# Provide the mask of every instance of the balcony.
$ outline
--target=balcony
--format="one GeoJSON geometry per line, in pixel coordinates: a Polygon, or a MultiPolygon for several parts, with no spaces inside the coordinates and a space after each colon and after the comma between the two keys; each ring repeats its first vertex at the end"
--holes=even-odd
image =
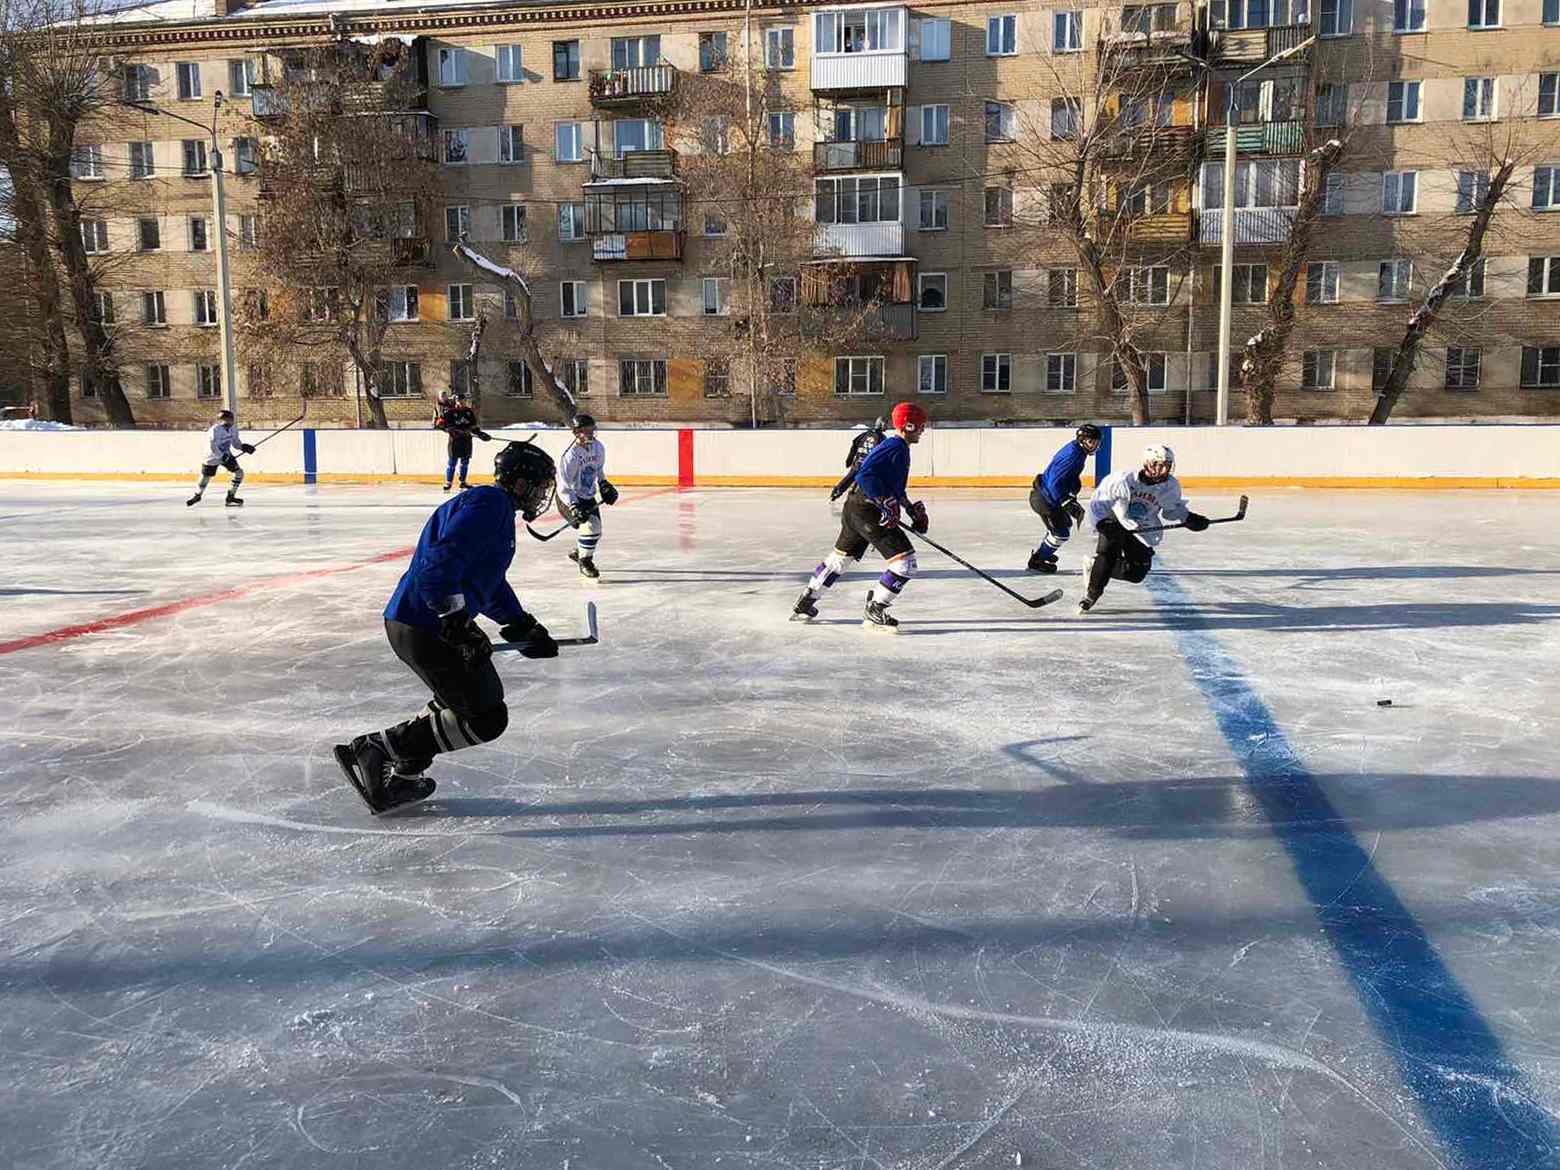
{"type": "Polygon", "coordinates": [[[814,167],[820,171],[843,171],[859,169],[898,170],[902,167],[903,153],[902,141],[896,139],[887,141],[848,141],[820,142],[814,144],[814,167]]]}
{"type": "Polygon", "coordinates": [[[811,88],[816,92],[842,92],[903,87],[907,84],[908,64],[907,39],[908,9],[898,6],[871,6],[815,11],[813,15],[813,53],[810,72],[811,88]]]}
{"type": "Polygon", "coordinates": [[[427,269],[433,267],[433,248],[430,240],[424,236],[402,238],[385,238],[361,240],[353,249],[364,266],[427,269]]]}
{"type": "Polygon", "coordinates": [[[591,184],[615,182],[651,181],[676,178],[679,157],[674,149],[628,151],[619,157],[597,151],[591,153],[591,184]]]}
{"type": "Polygon", "coordinates": [[[426,109],[426,90],[407,80],[394,79],[390,80],[345,82],[340,89],[341,110],[344,114],[355,115],[402,111],[420,111],[426,109]]]}
{"type": "MultiPolygon", "coordinates": [[[[1295,155],[1304,153],[1305,124],[1297,121],[1237,125],[1235,148],[1238,154],[1295,155]]],[[[1221,156],[1226,148],[1226,127],[1211,127],[1206,131],[1205,148],[1208,156],[1221,156]]]]}
{"type": "Polygon", "coordinates": [[[597,234],[592,237],[592,259],[601,262],[668,260],[677,261],[682,260],[685,234],[682,230],[647,230],[597,234]]]}
{"type": "MultiPolygon", "coordinates": [[[[1309,23],[1262,28],[1217,30],[1213,36],[1212,62],[1216,67],[1258,65],[1281,52],[1293,49],[1314,34],[1309,23]]],[[[1285,58],[1287,64],[1302,65],[1308,61],[1312,49],[1308,48],[1285,58]]]]}
{"type": "Polygon", "coordinates": [[[800,331],[804,337],[841,339],[854,335],[865,340],[880,341],[911,341],[918,337],[916,306],[912,303],[877,302],[869,305],[821,306],[802,306],[800,310],[800,331]]]}
{"type": "Polygon", "coordinates": [[[1102,143],[1102,158],[1114,160],[1141,159],[1152,157],[1156,162],[1168,164],[1188,163],[1193,159],[1197,145],[1197,132],[1194,127],[1181,125],[1163,126],[1140,125],[1122,128],[1102,143]]]}
{"type": "Polygon", "coordinates": [[[258,120],[274,120],[285,116],[288,111],[288,102],[273,86],[255,83],[251,85],[252,116],[258,120]]]}
{"type": "Polygon", "coordinates": [[[903,256],[904,252],[904,225],[898,221],[882,221],[868,223],[816,225],[815,252],[841,258],[903,256]]]}
{"type": "Polygon", "coordinates": [[[669,63],[620,69],[592,70],[589,76],[589,94],[592,105],[607,108],[629,106],[670,96],[675,89],[677,69],[669,63]]]}
{"type": "Polygon", "coordinates": [[[1139,216],[1128,220],[1127,227],[1127,238],[1130,243],[1140,245],[1178,246],[1189,243],[1193,238],[1194,215],[1189,212],[1169,212],[1139,216]]]}
{"type": "MultiPolygon", "coordinates": [[[[1237,208],[1234,212],[1234,245],[1280,245],[1288,239],[1297,211],[1294,207],[1276,208],[1237,208]]],[[[1223,209],[1203,210],[1198,216],[1199,242],[1203,244],[1222,244],[1223,209]]]]}
{"type": "Polygon", "coordinates": [[[1168,73],[1193,73],[1198,66],[1193,49],[1192,35],[1189,30],[1177,28],[1151,31],[1120,31],[1106,35],[1102,40],[1102,54],[1109,54],[1122,70],[1150,70],[1168,73]]]}

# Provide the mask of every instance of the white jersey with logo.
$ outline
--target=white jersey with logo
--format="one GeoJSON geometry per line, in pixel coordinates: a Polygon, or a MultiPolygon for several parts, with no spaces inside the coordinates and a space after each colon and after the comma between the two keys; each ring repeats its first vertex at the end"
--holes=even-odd
{"type": "Polygon", "coordinates": [[[578,440],[565,451],[558,465],[557,482],[558,495],[566,503],[573,506],[581,499],[592,498],[596,496],[605,465],[605,448],[599,440],[594,439],[582,445],[578,440]]]}
{"type": "Polygon", "coordinates": [[[231,451],[235,454],[239,453],[240,443],[239,431],[236,424],[219,423],[210,427],[207,433],[209,447],[208,464],[218,464],[231,451]]]}
{"type": "MultiPolygon", "coordinates": [[[[1128,530],[1184,520],[1190,511],[1182,497],[1180,485],[1172,474],[1163,483],[1149,484],[1142,481],[1140,469],[1110,474],[1096,487],[1089,501],[1088,514],[1090,524],[1095,527],[1105,518],[1113,516],[1128,530]]],[[[1139,534],[1138,539],[1151,546],[1157,545],[1164,535],[1160,531],[1139,534]]]]}

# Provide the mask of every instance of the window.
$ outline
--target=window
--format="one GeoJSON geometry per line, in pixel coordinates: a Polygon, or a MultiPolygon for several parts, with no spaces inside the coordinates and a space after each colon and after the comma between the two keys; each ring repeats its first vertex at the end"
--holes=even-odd
{"type": "Polygon", "coordinates": [[[622,280],[618,282],[620,316],[664,316],[666,312],[665,279],[642,279],[638,280],[622,280]]]}
{"type": "Polygon", "coordinates": [[[1412,286],[1413,265],[1411,259],[1395,259],[1380,262],[1378,270],[1378,285],[1377,300],[1386,302],[1403,301],[1407,299],[1412,286]]]}
{"type": "Polygon", "coordinates": [[[499,162],[503,164],[519,164],[525,162],[525,152],[523,130],[521,125],[513,124],[499,127],[499,162]]]}
{"type": "Polygon", "coordinates": [[[899,222],[899,176],[863,176],[815,180],[815,220],[819,223],[843,223],[899,222]]]}
{"type": "Polygon", "coordinates": [[[1336,304],[1339,299],[1340,264],[1335,261],[1314,261],[1307,264],[1306,281],[1306,301],[1310,304],[1336,304]]]}
{"type": "Polygon", "coordinates": [[[205,176],[208,172],[206,144],[204,140],[183,140],[182,144],[183,166],[183,173],[187,176],[205,176]]]}
{"type": "Polygon", "coordinates": [[[1378,396],[1384,393],[1392,376],[1396,358],[1396,349],[1389,347],[1372,347],[1371,390],[1378,396]]]}
{"type": "Polygon", "coordinates": [[[437,49],[438,85],[442,87],[460,87],[467,83],[468,73],[466,52],[463,48],[447,47],[437,49]]]}
{"type": "Polygon", "coordinates": [[[1415,213],[1417,200],[1417,172],[1410,171],[1386,172],[1383,177],[1382,198],[1382,212],[1387,215],[1406,215],[1415,213]]]}
{"type": "Polygon", "coordinates": [[[1473,29],[1490,29],[1499,28],[1501,23],[1501,0],[1468,0],[1468,28],[1473,29]]]}
{"type": "Polygon", "coordinates": [[[240,307],[243,314],[253,320],[263,321],[269,319],[269,302],[267,290],[262,289],[241,290],[241,298],[240,307]]]}
{"type": "Polygon", "coordinates": [[[135,179],[149,179],[154,177],[155,171],[154,150],[151,142],[131,142],[129,148],[130,178],[135,179]]]}
{"type": "Polygon", "coordinates": [[[581,318],[588,315],[588,287],[585,281],[568,280],[560,282],[560,294],[561,316],[565,318],[581,318]]]}
{"type": "Polygon", "coordinates": [[[653,66],[661,59],[661,37],[657,34],[650,35],[612,38],[611,43],[612,67],[615,71],[635,68],[653,66]]]}
{"type": "Polygon", "coordinates": [[[620,395],[628,397],[666,397],[666,363],[664,359],[630,359],[620,361],[620,395]]]}
{"type": "Polygon", "coordinates": [[[1560,346],[1523,346],[1521,361],[1521,383],[1524,388],[1536,388],[1551,389],[1560,388],[1560,346]]]}
{"type": "Polygon", "coordinates": [[[703,234],[707,237],[722,237],[726,235],[729,229],[727,221],[717,213],[705,212],[703,234]]]}
{"type": "Polygon", "coordinates": [[[1053,268],[1046,271],[1048,307],[1065,308],[1076,308],[1078,304],[1077,285],[1077,270],[1073,268],[1053,268]]]}
{"type": "Polygon", "coordinates": [[[75,147],[71,154],[71,175],[73,179],[84,180],[99,180],[105,178],[102,146],[94,144],[75,147]]]}
{"type": "Polygon", "coordinates": [[[1051,102],[1050,118],[1051,138],[1061,140],[1075,139],[1078,135],[1080,122],[1080,101],[1075,98],[1053,98],[1051,102]]]}
{"type": "Polygon", "coordinates": [[[1165,214],[1170,210],[1171,188],[1167,181],[1140,185],[1118,192],[1120,210],[1130,216],[1141,216],[1149,214],[1165,214]]]}
{"type": "Polygon", "coordinates": [[[82,219],[79,224],[84,252],[90,255],[104,253],[109,250],[108,226],[106,221],[82,219]]]}
{"type": "Polygon", "coordinates": [[[143,324],[149,326],[165,326],[167,322],[164,292],[160,291],[146,291],[141,294],[142,304],[142,316],[143,324]]]}
{"type": "Polygon", "coordinates": [[[730,151],[729,122],[723,114],[704,119],[699,134],[699,146],[702,153],[709,155],[725,155],[730,151]]]}
{"type": "Polygon", "coordinates": [[[880,356],[854,356],[835,358],[834,393],[838,396],[856,396],[881,395],[883,391],[884,358],[880,356]]]}
{"type": "Polygon", "coordinates": [[[709,73],[724,69],[728,62],[728,53],[727,34],[723,32],[706,32],[699,34],[699,65],[701,72],[709,73]]]}
{"type": "Polygon", "coordinates": [[[774,27],[766,30],[764,64],[767,69],[778,70],[790,70],[795,68],[794,28],[789,27],[774,27]]]}
{"type": "Polygon", "coordinates": [[[918,355],[918,391],[922,394],[944,394],[948,392],[948,360],[946,355],[918,355]]]}
{"type": "Polygon", "coordinates": [[[522,47],[517,44],[503,44],[495,46],[495,80],[501,84],[522,82],[524,77],[522,47]]]}
{"type": "Polygon", "coordinates": [[[795,145],[794,113],[787,111],[771,112],[768,116],[768,144],[773,148],[788,148],[795,145]]]}
{"type": "Polygon", "coordinates": [[[988,310],[1010,310],[1012,306],[1012,271],[1008,270],[987,271],[983,275],[983,289],[982,308],[988,310]]]}
{"type": "Polygon", "coordinates": [[[1147,36],[1155,32],[1173,31],[1176,27],[1176,4],[1127,4],[1121,8],[1121,32],[1147,36]]]}
{"type": "Polygon", "coordinates": [[[987,100],[984,105],[985,142],[990,143],[1012,141],[1015,135],[1016,125],[1016,110],[1012,104],[987,100]]]}
{"type": "Polygon", "coordinates": [[[875,52],[898,52],[904,50],[903,31],[900,25],[902,9],[869,9],[862,11],[828,11],[815,15],[814,44],[816,54],[875,52]]]}
{"type": "Polygon", "coordinates": [[[1348,86],[1344,84],[1327,83],[1318,86],[1316,100],[1316,121],[1318,126],[1342,126],[1347,114],[1348,86]]]}
{"type": "Polygon", "coordinates": [[[1052,44],[1053,52],[1060,53],[1080,52],[1082,47],[1082,12],[1078,10],[1058,11],[1053,13],[1053,33],[1052,44]]]}
{"type": "Polygon", "coordinates": [[[99,322],[106,326],[114,324],[115,320],[115,310],[112,292],[100,291],[94,294],[98,318],[99,322]]]}
{"type": "Polygon", "coordinates": [[[946,230],[949,225],[949,193],[945,191],[935,191],[921,190],[918,195],[919,210],[918,229],[922,231],[937,231],[946,230]]]}
{"type": "Polygon", "coordinates": [[[1353,0],[1321,0],[1319,14],[1319,34],[1324,37],[1345,36],[1352,33],[1353,13],[1353,0]]]}
{"type": "Polygon", "coordinates": [[[181,100],[196,100],[202,96],[200,67],[198,63],[186,62],[178,62],[175,67],[177,96],[181,100]]]}
{"type": "Polygon", "coordinates": [[[473,286],[468,284],[452,284],[447,287],[448,307],[448,320],[470,320],[475,318],[473,291],[473,286]]]}
{"type": "Polygon", "coordinates": [[[727,361],[719,359],[706,359],[704,364],[703,389],[705,398],[725,398],[730,396],[730,369],[727,361]]]}
{"type": "Polygon", "coordinates": [[[1017,15],[1000,15],[986,18],[986,56],[1013,55],[1017,53],[1017,15]]]}
{"type": "Polygon", "coordinates": [[[701,283],[701,302],[703,315],[710,316],[722,315],[725,310],[722,282],[719,277],[703,277],[701,283]]]}
{"type": "Polygon", "coordinates": [[[985,187],[984,192],[984,214],[983,225],[989,227],[1004,227],[1012,225],[1012,189],[1005,187],[985,187]]]}
{"type": "Polygon", "coordinates": [[[145,368],[145,394],[148,399],[166,399],[170,397],[170,388],[171,384],[169,367],[164,364],[147,364],[145,368]]]}
{"type": "MultiPolygon", "coordinates": [[[[383,364],[381,377],[380,392],[383,397],[416,397],[421,395],[421,366],[417,361],[391,360],[383,364]]],[[[317,392],[329,392],[316,374],[313,389],[317,392]]]]}
{"type": "Polygon", "coordinates": [[[505,392],[508,396],[515,397],[529,398],[533,396],[533,385],[531,369],[524,360],[512,360],[507,362],[505,392]]]}
{"type": "Polygon", "coordinates": [[[201,399],[216,399],[222,397],[221,372],[221,367],[214,364],[197,364],[197,397],[201,399]]]}
{"type": "Polygon", "coordinates": [[[582,128],[580,122],[560,122],[555,124],[555,161],[560,163],[569,162],[580,162],[583,158],[582,128]]]}
{"type": "Polygon", "coordinates": [[[443,161],[448,165],[466,165],[470,160],[470,129],[445,129],[442,136],[443,146],[443,161]]]}
{"type": "MultiPolygon", "coordinates": [[[[1237,161],[1235,180],[1235,207],[1240,208],[1263,207],[1295,207],[1298,203],[1300,160],[1292,158],[1237,161]]],[[[1202,173],[1201,196],[1203,209],[1219,209],[1223,201],[1223,163],[1204,162],[1202,173]]]]}
{"type": "Polygon", "coordinates": [[[1333,390],[1334,384],[1337,350],[1308,350],[1303,353],[1301,388],[1309,390],[1333,390]]]}
{"type": "Polygon", "coordinates": [[[795,312],[797,303],[797,281],[795,277],[776,277],[770,281],[770,303],[772,312],[783,315],[795,312]]]}
{"type": "Polygon", "coordinates": [[[1560,0],[1543,0],[1543,11],[1542,20],[1545,25],[1555,25],[1560,24],[1560,0]]]}
{"type": "Polygon", "coordinates": [[[1446,350],[1445,388],[1457,390],[1475,390],[1479,387],[1480,379],[1482,350],[1476,348],[1451,346],[1446,350]]]}
{"type": "Polygon", "coordinates": [[[338,288],[333,287],[313,288],[307,290],[307,298],[303,307],[303,319],[308,322],[328,322],[336,319],[340,301],[338,288]]]}
{"type": "Polygon", "coordinates": [[[135,102],[144,102],[150,100],[151,90],[151,71],[148,66],[136,64],[124,66],[123,77],[123,100],[135,102]]]}
{"type": "Polygon", "coordinates": [[[160,250],[161,245],[160,234],[160,221],[155,217],[140,217],[137,222],[138,250],[147,252],[160,250]]]}
{"type": "Polygon", "coordinates": [[[555,366],[555,373],[569,391],[577,396],[589,396],[589,362],[585,359],[565,359],[555,366]]]}
{"type": "Polygon", "coordinates": [[[1344,176],[1337,173],[1329,173],[1325,180],[1321,209],[1322,216],[1338,216],[1344,214],[1345,207],[1344,198],[1344,176]]]}
{"type": "Polygon", "coordinates": [[[448,384],[451,391],[459,395],[470,397],[472,390],[472,363],[465,359],[450,360],[448,384]]]}
{"type": "Polygon", "coordinates": [[[446,241],[452,243],[457,242],[469,235],[471,228],[471,218],[469,205],[446,206],[446,241]]]}
{"type": "Polygon", "coordinates": [[[1393,0],[1393,32],[1423,31],[1425,25],[1425,0],[1393,0]]]}
{"type": "Polygon", "coordinates": [[[949,140],[949,106],[945,104],[935,104],[920,107],[920,146],[947,145],[949,140]]]}
{"type": "Polygon", "coordinates": [[[258,171],[260,163],[259,140],[251,137],[240,137],[233,140],[235,159],[235,170],[238,175],[252,175],[258,171]]]}
{"type": "Polygon", "coordinates": [[[1048,353],[1046,357],[1046,377],[1045,390],[1050,393],[1071,393],[1076,391],[1077,356],[1073,353],[1048,353]]]}
{"type": "Polygon", "coordinates": [[[621,158],[631,153],[649,150],[660,150],[663,145],[663,129],[660,123],[652,119],[622,119],[611,125],[616,157],[621,158]]]}
{"type": "Polygon", "coordinates": [[[1470,77],[1465,79],[1462,114],[1463,120],[1471,122],[1492,120],[1496,118],[1496,83],[1494,78],[1486,77],[1470,77]]]}
{"type": "Polygon", "coordinates": [[[770,392],[776,396],[794,398],[796,394],[797,368],[797,358],[781,358],[777,368],[771,372],[768,383],[770,392]]]}
{"type": "Polygon", "coordinates": [[[1560,164],[1535,167],[1532,194],[1531,207],[1538,210],[1560,210],[1560,164]]]}
{"type": "Polygon", "coordinates": [[[951,57],[951,21],[946,18],[922,18],[919,22],[919,60],[924,61],[948,61],[951,57]]]}
{"type": "Polygon", "coordinates": [[[1389,83],[1387,113],[1386,118],[1388,123],[1398,123],[1419,121],[1420,115],[1420,100],[1422,83],[1418,81],[1395,81],[1389,83]]]}
{"type": "Polygon", "coordinates": [[[1457,171],[1456,176],[1456,191],[1455,214],[1473,214],[1487,197],[1489,189],[1489,174],[1481,171],[1457,171]]]}
{"type": "Polygon", "coordinates": [[[501,233],[503,241],[509,243],[527,243],[527,230],[526,207],[520,203],[501,206],[501,233]]]}
{"type": "Polygon", "coordinates": [[[193,252],[205,252],[209,249],[208,230],[208,219],[203,216],[189,217],[188,224],[189,250],[193,252]]]}
{"type": "Polygon", "coordinates": [[[917,306],[920,310],[930,312],[941,312],[947,309],[948,276],[944,273],[923,273],[918,275],[918,295],[917,306]]]}
{"type": "Polygon", "coordinates": [[[383,319],[393,322],[403,322],[419,320],[419,290],[417,285],[391,286],[382,293],[383,319]]]}
{"type": "Polygon", "coordinates": [[[1485,283],[1486,261],[1484,257],[1479,257],[1467,270],[1462,281],[1454,287],[1453,296],[1461,300],[1473,300],[1485,297],[1485,283]]]}
{"type": "Polygon", "coordinates": [[[1560,255],[1546,257],[1530,257],[1528,263],[1527,296],[1547,296],[1560,295],[1560,255]]]}
{"type": "MultiPolygon", "coordinates": [[[[1166,355],[1162,352],[1145,352],[1140,354],[1145,370],[1145,388],[1147,393],[1164,393],[1167,388],[1167,364],[1166,355]]],[[[1129,382],[1125,369],[1118,360],[1112,362],[1111,392],[1123,394],[1127,392],[1129,382]]]]}
{"type": "Polygon", "coordinates": [[[258,79],[258,63],[254,58],[229,61],[229,97],[248,97],[251,93],[251,88],[258,79]]]}
{"type": "Polygon", "coordinates": [[[1142,305],[1165,305],[1169,303],[1168,288],[1168,266],[1151,266],[1147,267],[1131,267],[1124,269],[1117,279],[1118,296],[1127,304],[1142,305]]]}
{"type": "Polygon", "coordinates": [[[585,236],[584,223],[584,203],[565,203],[558,206],[559,240],[566,242],[583,240],[585,236]]]}
{"type": "MultiPolygon", "coordinates": [[[[1233,280],[1231,293],[1232,303],[1246,305],[1265,304],[1267,300],[1267,290],[1268,270],[1266,264],[1237,264],[1232,266],[1233,280]]],[[[1219,288],[1219,283],[1222,277],[1219,269],[1215,269],[1215,286],[1219,288]]]]}
{"type": "Polygon", "coordinates": [[[215,326],[218,322],[217,299],[216,290],[195,290],[193,294],[194,312],[194,323],[199,326],[215,326]]]}
{"type": "Polygon", "coordinates": [[[982,354],[981,391],[985,393],[1011,393],[1012,357],[1009,353],[982,354]]]}
{"type": "MultiPolygon", "coordinates": [[[[1560,117],[1560,72],[1541,74],[1539,80],[1539,92],[1538,113],[1539,117],[1560,117]]],[[[1555,4],[1560,5],[1560,0],[1554,0],[1555,4]]]]}
{"type": "Polygon", "coordinates": [[[553,75],[555,81],[566,81],[579,80],[581,75],[580,54],[580,42],[575,40],[553,42],[553,75]]]}

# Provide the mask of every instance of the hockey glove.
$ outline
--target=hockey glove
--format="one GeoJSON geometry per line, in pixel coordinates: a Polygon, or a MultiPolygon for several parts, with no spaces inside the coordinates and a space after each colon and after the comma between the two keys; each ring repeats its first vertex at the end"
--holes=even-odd
{"type": "Polygon", "coordinates": [[[506,641],[518,643],[518,649],[523,657],[535,659],[558,657],[558,645],[547,630],[531,614],[525,614],[521,620],[502,627],[501,634],[506,641]]]}
{"type": "Polygon", "coordinates": [[[911,520],[911,530],[918,534],[925,534],[929,528],[929,518],[924,502],[916,501],[908,504],[908,510],[911,520]]]}
{"type": "Polygon", "coordinates": [[[600,498],[602,503],[609,506],[615,505],[619,497],[619,493],[615,486],[601,478],[599,485],[600,498]]]}
{"type": "Polygon", "coordinates": [[[468,668],[477,665],[492,655],[492,643],[463,608],[440,617],[439,639],[460,658],[468,668]]]}
{"type": "Polygon", "coordinates": [[[595,498],[580,500],[576,506],[576,511],[581,523],[585,523],[599,516],[600,506],[595,498]]]}
{"type": "Polygon", "coordinates": [[[571,505],[559,498],[556,503],[559,514],[564,521],[572,527],[577,528],[584,522],[585,517],[581,515],[577,506],[571,505]]]}
{"type": "Polygon", "coordinates": [[[1076,499],[1072,499],[1063,505],[1063,509],[1071,518],[1074,524],[1080,525],[1084,522],[1085,511],[1082,505],[1076,499]]]}
{"type": "Polygon", "coordinates": [[[880,512],[879,526],[885,529],[896,529],[900,527],[900,502],[896,500],[879,501],[880,512]]]}
{"type": "Polygon", "coordinates": [[[1189,531],[1200,532],[1204,530],[1208,527],[1210,522],[1208,518],[1200,514],[1193,512],[1188,512],[1184,522],[1185,526],[1189,531]]]}
{"type": "Polygon", "coordinates": [[[491,435],[480,429],[475,429],[471,432],[475,437],[483,441],[491,441],[491,435]]]}
{"type": "Polygon", "coordinates": [[[831,503],[837,501],[845,494],[846,488],[837,484],[829,493],[829,499],[831,503]]]}
{"type": "Polygon", "coordinates": [[[253,445],[246,443],[240,443],[240,451],[245,454],[253,454],[256,449],[253,445]]]}

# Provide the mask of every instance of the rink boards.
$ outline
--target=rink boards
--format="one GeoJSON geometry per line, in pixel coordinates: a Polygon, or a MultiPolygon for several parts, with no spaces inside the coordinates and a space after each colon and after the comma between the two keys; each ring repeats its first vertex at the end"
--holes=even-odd
{"type": "MultiPolygon", "coordinates": [[[[1560,488],[1560,427],[1541,425],[1439,425],[1390,427],[1334,426],[1319,428],[1108,427],[1095,473],[1102,474],[1147,442],[1168,443],[1176,450],[1181,480],[1190,487],[1287,486],[1341,488],[1560,488]]],[[[668,428],[605,430],[610,475],[624,485],[703,487],[805,487],[833,484],[841,473],[852,430],[705,430],[668,428]]],[[[433,482],[443,480],[446,438],[437,430],[299,430],[278,435],[244,462],[251,479],[309,483],[390,480],[433,482]]],[[[0,475],[122,479],[188,479],[206,455],[203,432],[83,430],[0,432],[0,475]]],[[[916,451],[914,484],[927,487],[1002,487],[1027,485],[1055,449],[1072,436],[1072,428],[933,428],[916,451]]],[[[514,427],[494,432],[495,439],[534,435],[556,458],[571,440],[567,432],[514,427]]],[[[474,460],[482,475],[496,447],[477,443],[474,460]]],[[[244,432],[251,443],[265,432],[244,432]]]]}

